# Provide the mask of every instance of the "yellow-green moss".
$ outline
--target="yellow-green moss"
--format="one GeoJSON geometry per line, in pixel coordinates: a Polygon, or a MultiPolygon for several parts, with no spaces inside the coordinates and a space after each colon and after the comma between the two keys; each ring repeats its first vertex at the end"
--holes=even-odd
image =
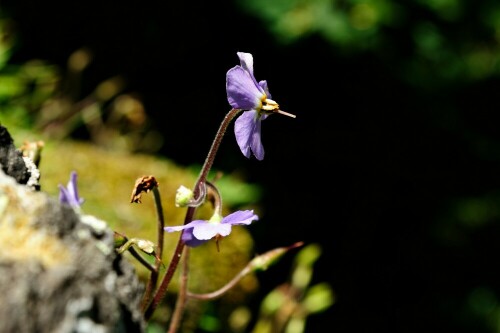
{"type": "Polygon", "coordinates": [[[25,199],[26,195],[38,196],[38,193],[29,193],[19,196],[19,193],[14,193],[13,189],[8,187],[2,187],[0,190],[0,243],[2,247],[2,251],[0,251],[0,260],[11,261],[30,261],[35,260],[47,267],[64,264],[68,263],[71,257],[65,245],[56,237],[33,228],[33,218],[36,217],[36,212],[42,208],[44,200],[39,195],[39,199],[30,199],[29,201],[33,206],[29,207],[29,212],[24,202],[19,202],[25,199]]]}
{"type": "Polygon", "coordinates": [[[25,261],[36,260],[46,267],[51,267],[68,263],[71,258],[67,249],[59,239],[53,236],[41,233],[40,231],[26,226],[9,226],[0,221],[0,243],[3,249],[0,253],[1,260],[11,261],[25,261]]]}
{"type": "MultiPolygon", "coordinates": [[[[152,193],[143,194],[141,204],[129,202],[136,179],[144,175],[152,175],[158,180],[166,226],[183,224],[186,208],[175,207],[175,194],[178,187],[182,185],[192,188],[198,174],[194,168],[184,168],[165,158],[141,154],[132,154],[107,150],[86,142],[78,142],[69,140],[57,141],[22,130],[18,131],[9,129],[17,147],[25,140],[33,141],[44,140],[44,145],[39,166],[41,190],[56,198],[59,193],[58,184],[67,185],[71,170],[78,172],[78,188],[80,196],[85,200],[82,206],[83,213],[93,215],[107,222],[110,228],[129,237],[146,239],[156,243],[157,217],[152,193]]],[[[209,242],[200,247],[191,250],[191,282],[193,289],[205,292],[218,288],[231,279],[252,257],[253,240],[245,227],[235,226],[231,235],[221,241],[221,251],[217,252],[215,242],[209,242]]],[[[231,210],[231,202],[240,205],[246,200],[246,208],[258,210],[258,204],[248,201],[259,197],[259,191],[257,187],[230,176],[224,176],[220,181],[225,204],[225,215],[231,210]],[[238,193],[231,193],[232,188],[238,188],[238,193]],[[230,196],[237,198],[231,201],[230,196]]],[[[165,233],[163,262],[167,265],[180,233],[165,233]]],[[[251,274],[234,292],[245,294],[254,290],[257,286],[256,280],[251,274]]],[[[198,209],[197,218],[208,218],[212,212],[211,207],[207,204],[198,209]]],[[[149,273],[126,252],[126,256],[136,265],[140,278],[145,280],[149,273]]],[[[172,285],[174,289],[177,282],[175,278],[172,285]]]]}

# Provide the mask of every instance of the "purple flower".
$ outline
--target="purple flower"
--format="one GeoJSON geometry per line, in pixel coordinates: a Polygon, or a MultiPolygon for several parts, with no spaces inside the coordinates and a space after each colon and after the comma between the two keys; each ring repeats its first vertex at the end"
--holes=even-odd
{"type": "Polygon", "coordinates": [[[247,110],[235,121],[235,131],[236,139],[242,153],[249,159],[252,152],[258,160],[263,160],[264,156],[264,149],[261,140],[261,121],[267,118],[270,113],[280,113],[288,116],[295,117],[294,115],[285,112],[279,109],[279,105],[273,100],[269,91],[265,80],[258,82],[255,78],[253,72],[253,56],[249,53],[237,52],[241,66],[235,66],[227,72],[226,79],[226,91],[229,104],[235,109],[247,110]]]}
{"type": "Polygon", "coordinates": [[[253,74],[253,56],[249,53],[237,52],[241,65],[234,67],[227,72],[226,79],[226,88],[228,101],[232,108],[246,110],[235,122],[235,133],[237,142],[244,156],[249,158],[252,152],[258,160],[264,159],[264,149],[261,140],[261,121],[265,119],[268,115],[262,111],[264,106],[268,101],[272,101],[277,108],[279,108],[277,104],[272,100],[268,100],[271,96],[268,90],[266,81],[265,80],[258,83],[253,74]]]}
{"type": "Polygon", "coordinates": [[[74,208],[79,208],[82,203],[83,203],[84,199],[79,197],[78,193],[77,184],[77,173],[72,170],[69,181],[66,188],[63,185],[59,184],[60,193],[59,194],[59,199],[61,203],[68,204],[74,208]]]}
{"type": "Polygon", "coordinates": [[[215,214],[209,221],[201,220],[195,220],[185,225],[163,228],[168,232],[172,232],[185,230],[182,235],[182,239],[185,243],[187,245],[191,247],[196,247],[215,237],[224,236],[228,236],[231,232],[232,225],[249,225],[253,220],[258,220],[258,216],[252,212],[254,210],[247,210],[243,211],[237,211],[223,218],[219,214],[215,214]]]}

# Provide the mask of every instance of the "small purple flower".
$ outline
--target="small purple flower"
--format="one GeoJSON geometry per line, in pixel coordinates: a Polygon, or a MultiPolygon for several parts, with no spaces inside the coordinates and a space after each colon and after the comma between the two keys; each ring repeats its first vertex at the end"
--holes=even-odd
{"type": "Polygon", "coordinates": [[[293,117],[295,116],[280,110],[278,104],[272,100],[265,80],[258,82],[255,78],[253,72],[253,57],[251,53],[236,52],[240,60],[240,65],[234,67],[227,72],[226,79],[226,91],[229,104],[235,109],[239,109],[246,110],[235,122],[234,128],[237,142],[242,153],[248,158],[250,157],[252,152],[258,160],[263,160],[264,156],[264,149],[261,140],[261,121],[267,118],[270,113],[279,113],[293,117]]]}
{"type": "Polygon", "coordinates": [[[77,184],[77,173],[73,170],[70,175],[70,179],[68,183],[66,189],[63,185],[59,184],[60,193],[59,194],[59,199],[61,203],[69,204],[71,207],[79,209],[81,204],[83,203],[84,199],[79,197],[78,193],[77,184]]]}
{"type": "Polygon", "coordinates": [[[172,232],[185,230],[182,235],[182,239],[185,243],[187,245],[191,247],[196,247],[215,237],[222,236],[228,236],[231,232],[232,225],[249,225],[253,220],[258,220],[258,216],[252,212],[254,210],[247,210],[243,211],[237,211],[221,219],[221,215],[215,214],[209,221],[201,220],[195,220],[185,225],[163,228],[168,232],[172,232]]]}

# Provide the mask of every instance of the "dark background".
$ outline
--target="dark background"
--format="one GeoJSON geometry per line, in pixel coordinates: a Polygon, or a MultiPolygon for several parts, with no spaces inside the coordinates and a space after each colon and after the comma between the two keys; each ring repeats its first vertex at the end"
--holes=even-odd
{"type": "MultiPolygon", "coordinates": [[[[236,141],[229,135],[224,140],[214,166],[229,172],[240,170],[249,181],[262,184],[264,214],[260,222],[252,227],[257,253],[298,241],[321,244],[323,254],[315,266],[314,283],[328,281],[336,293],[336,303],[324,313],[308,317],[306,332],[488,332],[498,332],[500,315],[498,300],[500,285],[498,269],[500,198],[500,144],[498,108],[498,40],[492,27],[485,24],[495,2],[460,3],[460,14],[451,19],[438,15],[438,11],[417,2],[398,4],[400,17],[391,24],[381,24],[372,35],[353,36],[349,42],[333,42],[316,30],[286,43],[272,33],[272,20],[263,19],[237,2],[191,2],[75,1],[64,2],[15,0],[0,4],[15,22],[19,39],[12,62],[40,58],[64,66],[70,54],[83,46],[93,51],[94,59],[82,78],[82,96],[111,75],[125,76],[128,90],[140,95],[155,129],[161,132],[165,140],[159,153],[185,166],[202,162],[220,122],[229,108],[225,95],[225,72],[239,63],[236,51],[253,53],[256,80],[267,80],[273,97],[285,111],[298,115],[293,119],[274,115],[264,122],[262,138],[267,157],[261,162],[238,155],[236,141]],[[440,29],[442,40],[425,55],[417,46],[416,28],[422,21],[440,29]],[[475,76],[466,54],[478,42],[487,54],[476,63],[490,62],[489,67],[475,76]],[[457,59],[455,69],[449,59],[457,59]]],[[[281,283],[289,262],[285,259],[260,277],[264,292],[281,283]]],[[[345,11],[354,4],[345,1],[338,11],[345,11]]]]}

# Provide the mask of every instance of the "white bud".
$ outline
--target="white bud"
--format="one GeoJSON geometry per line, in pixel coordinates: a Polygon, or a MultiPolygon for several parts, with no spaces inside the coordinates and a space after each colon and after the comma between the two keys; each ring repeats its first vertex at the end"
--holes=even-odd
{"type": "Polygon", "coordinates": [[[146,253],[150,254],[154,252],[154,243],[150,241],[141,239],[137,241],[137,245],[140,249],[146,253]]]}
{"type": "Polygon", "coordinates": [[[175,203],[176,207],[184,207],[188,205],[191,201],[193,199],[193,195],[194,195],[192,190],[182,185],[177,189],[175,200],[175,203]]]}

